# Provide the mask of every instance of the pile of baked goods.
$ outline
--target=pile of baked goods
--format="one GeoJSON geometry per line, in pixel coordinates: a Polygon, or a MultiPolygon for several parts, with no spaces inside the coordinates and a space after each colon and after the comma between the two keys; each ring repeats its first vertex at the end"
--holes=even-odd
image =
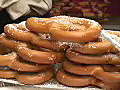
{"type": "Polygon", "coordinates": [[[0,69],[0,77],[3,78],[16,78],[20,83],[27,84],[40,84],[45,82],[51,79],[54,75],[53,64],[62,63],[62,68],[59,69],[56,74],[56,80],[62,84],[69,86],[86,86],[93,85],[102,88],[110,90],[118,90],[120,85],[120,61],[119,52],[111,43],[106,40],[103,39],[100,35],[102,28],[102,27],[99,23],[89,19],[72,17],[66,16],[56,16],[58,17],[44,18],[36,18],[38,17],[29,18],[25,21],[18,24],[9,24],[4,27],[4,32],[0,37],[0,45],[1,43],[0,51],[1,55],[0,56],[0,66],[2,66],[0,69]]]}

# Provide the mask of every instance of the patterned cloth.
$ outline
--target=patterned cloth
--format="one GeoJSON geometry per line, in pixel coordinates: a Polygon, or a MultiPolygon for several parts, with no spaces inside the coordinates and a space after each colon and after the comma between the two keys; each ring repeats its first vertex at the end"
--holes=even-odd
{"type": "Polygon", "coordinates": [[[61,1],[59,0],[58,2],[54,2],[53,5],[53,7],[51,11],[50,12],[51,16],[66,15],[78,17],[84,17],[93,19],[102,20],[107,20],[108,16],[109,18],[108,7],[110,3],[108,0],[61,0],[61,1]]]}

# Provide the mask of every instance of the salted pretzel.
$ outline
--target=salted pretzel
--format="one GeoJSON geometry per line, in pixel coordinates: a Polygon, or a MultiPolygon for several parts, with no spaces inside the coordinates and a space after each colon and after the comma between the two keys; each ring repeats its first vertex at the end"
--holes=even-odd
{"type": "Polygon", "coordinates": [[[106,65],[86,65],[76,64],[68,61],[64,61],[63,68],[67,71],[74,74],[83,75],[91,75],[103,81],[103,82],[110,83],[120,83],[120,73],[118,69],[116,68],[118,67],[112,67],[115,69],[109,69],[113,66],[106,67],[106,65]],[[106,70],[107,71],[104,70],[105,68],[106,70]],[[113,70],[116,69],[115,71],[113,70]]]}
{"type": "Polygon", "coordinates": [[[51,67],[51,65],[47,65],[33,64],[25,62],[15,61],[13,63],[8,65],[11,69],[24,72],[39,72],[43,70],[45,70],[51,67]]]}
{"type": "Polygon", "coordinates": [[[11,50],[0,44],[0,54],[3,55],[7,53],[11,52],[11,50]]]}
{"type": "Polygon", "coordinates": [[[20,27],[19,28],[19,24],[9,24],[5,26],[4,29],[4,33],[11,38],[15,39],[13,40],[18,40],[28,42],[30,42],[35,45],[43,48],[47,48],[52,50],[61,51],[66,50],[68,47],[68,45],[65,45],[61,43],[56,41],[57,42],[50,40],[45,40],[44,38],[47,34],[45,36],[45,33],[43,38],[40,34],[38,35],[34,33],[24,30],[24,28],[20,27]]]}
{"type": "Polygon", "coordinates": [[[46,31],[46,33],[50,33],[52,38],[55,40],[65,41],[76,42],[87,42],[92,41],[99,37],[100,33],[100,32],[102,28],[100,24],[92,20],[87,19],[83,18],[78,18],[65,16],[61,16],[59,17],[55,17],[49,18],[46,20],[47,19],[37,18],[29,18],[26,22],[26,26],[30,31],[37,32],[42,32],[46,31]],[[41,24],[42,22],[42,26],[41,24]]]}
{"type": "Polygon", "coordinates": [[[29,62],[25,62],[22,58],[18,57],[16,53],[14,52],[12,53],[7,54],[3,55],[0,55],[0,59],[1,57],[0,62],[0,66],[7,66],[12,69],[19,71],[28,72],[37,72],[43,70],[44,70],[51,67],[51,65],[47,65],[35,64],[29,62]]]}
{"type": "MultiPolygon", "coordinates": [[[[95,42],[91,42],[83,45],[72,46],[71,48],[73,48],[71,49],[77,52],[79,52],[85,54],[100,54],[111,53],[115,53],[120,52],[115,48],[116,47],[112,45],[109,41],[105,40],[104,41],[102,37],[101,40],[96,41],[98,42],[93,41],[95,42]]],[[[109,34],[116,36],[119,38],[120,36],[120,32],[118,32],[108,31],[109,34]]],[[[100,39],[99,37],[98,39],[100,39]]]]}
{"type": "Polygon", "coordinates": [[[31,17],[33,18],[28,18],[26,21],[26,25],[27,29],[33,32],[42,33],[49,33],[49,29],[51,21],[53,21],[57,19],[55,18],[43,18],[31,17]]]}
{"type": "Polygon", "coordinates": [[[16,73],[15,71],[7,70],[0,70],[0,78],[14,78],[16,73]]]}
{"type": "Polygon", "coordinates": [[[21,83],[26,84],[41,84],[51,79],[52,79],[52,78],[54,75],[53,71],[50,67],[49,69],[42,71],[38,73],[19,73],[16,75],[16,79],[21,83]]]}
{"type": "Polygon", "coordinates": [[[113,84],[107,83],[105,83],[101,81],[100,80],[95,78],[96,77],[88,76],[74,75],[66,72],[63,70],[59,70],[57,73],[56,78],[59,83],[69,86],[88,86],[92,85],[100,87],[104,89],[111,90],[119,90],[120,88],[119,86],[120,84],[115,84],[111,83],[113,84]]]}
{"type": "Polygon", "coordinates": [[[83,65],[85,64],[80,64],[69,61],[70,60],[65,60],[63,63],[63,69],[67,71],[75,74],[86,75],[91,75],[92,71],[97,68],[100,68],[107,72],[120,72],[119,68],[115,65],[87,65],[89,64],[85,65],[87,64],[83,65]]]}
{"type": "Polygon", "coordinates": [[[106,41],[97,42],[93,42],[92,44],[92,42],[87,44],[75,46],[72,46],[72,50],[77,51],[75,52],[79,52],[85,54],[99,54],[112,53],[117,53],[118,51],[109,41],[105,40],[106,41]]]}
{"type": "Polygon", "coordinates": [[[9,68],[6,69],[6,67],[2,67],[2,69],[0,69],[0,78],[14,78],[20,82],[20,83],[25,84],[40,84],[45,82],[51,79],[52,79],[53,75],[54,75],[53,70],[52,68],[47,69],[47,70],[42,71],[35,73],[37,72],[20,72],[12,70],[9,68]]]}
{"type": "Polygon", "coordinates": [[[31,49],[28,47],[26,46],[29,46],[25,43],[20,42],[8,39],[3,35],[1,35],[0,39],[0,43],[5,46],[9,48],[10,49],[15,50],[13,51],[17,51],[18,55],[24,59],[28,61],[34,62],[40,64],[53,64],[59,62],[64,59],[64,54],[57,52],[49,52],[39,51],[31,49]]]}
{"type": "Polygon", "coordinates": [[[120,62],[120,58],[119,55],[113,54],[98,55],[84,55],[84,54],[73,51],[70,49],[68,49],[66,53],[66,55],[68,58],[70,60],[74,62],[76,62],[86,64],[116,64],[117,65],[118,64],[119,66],[120,62]]]}
{"type": "Polygon", "coordinates": [[[12,70],[8,67],[4,66],[0,66],[0,78],[14,78],[16,76],[17,72],[13,70],[12,70]]]}

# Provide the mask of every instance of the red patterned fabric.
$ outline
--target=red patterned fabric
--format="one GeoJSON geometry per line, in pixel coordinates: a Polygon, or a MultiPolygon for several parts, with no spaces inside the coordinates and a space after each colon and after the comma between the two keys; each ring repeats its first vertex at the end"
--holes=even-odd
{"type": "Polygon", "coordinates": [[[108,7],[110,3],[108,0],[61,0],[61,1],[54,3],[53,2],[53,7],[51,11],[50,12],[51,16],[66,15],[78,17],[83,17],[95,19],[100,20],[105,20],[107,19],[109,15],[108,11],[108,7]]]}

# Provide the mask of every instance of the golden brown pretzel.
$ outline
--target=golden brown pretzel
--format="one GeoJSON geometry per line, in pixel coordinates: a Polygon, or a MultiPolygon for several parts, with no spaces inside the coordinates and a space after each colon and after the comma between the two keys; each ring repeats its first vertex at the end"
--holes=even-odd
{"type": "Polygon", "coordinates": [[[66,56],[67,56],[69,60],[80,63],[89,64],[117,64],[115,65],[119,64],[118,65],[120,64],[120,60],[119,55],[113,54],[101,55],[95,56],[91,55],[93,56],[90,55],[86,55],[79,53],[73,51],[69,49],[68,51],[67,49],[66,56]]]}
{"type": "Polygon", "coordinates": [[[92,77],[83,76],[79,77],[81,76],[76,76],[71,74],[67,74],[69,73],[62,71],[64,70],[59,70],[57,73],[56,77],[57,81],[63,84],[70,86],[87,86],[93,83],[90,81],[94,81],[94,83],[96,79],[92,77]]]}
{"type": "Polygon", "coordinates": [[[9,66],[10,68],[18,71],[27,72],[37,72],[43,70],[47,70],[45,69],[52,67],[49,65],[39,65],[35,64],[37,65],[27,63],[23,62],[25,63],[22,62],[16,61],[14,62],[10,65],[9,66]]]}
{"type": "Polygon", "coordinates": [[[112,71],[115,69],[111,70],[109,69],[113,66],[106,67],[105,65],[82,65],[73,63],[68,61],[64,61],[63,68],[67,71],[74,74],[83,75],[92,75],[98,79],[102,80],[103,82],[110,83],[120,83],[120,72],[114,72],[116,71],[120,71],[118,70],[112,71]],[[110,70],[109,72],[106,72],[104,69],[105,66],[107,71],[110,70]]]}
{"type": "Polygon", "coordinates": [[[119,51],[110,43],[110,42],[106,40],[106,41],[99,42],[95,42],[83,45],[75,46],[72,47],[73,50],[77,52],[79,52],[85,54],[102,54],[111,52],[115,53],[119,51]]]}
{"type": "Polygon", "coordinates": [[[4,46],[0,44],[0,54],[4,54],[3,55],[10,52],[10,50],[4,46]]]}
{"type": "Polygon", "coordinates": [[[120,84],[120,72],[105,72],[101,69],[100,68],[96,68],[93,72],[92,75],[101,80],[107,83],[115,83],[120,84]]]}
{"type": "Polygon", "coordinates": [[[49,29],[51,21],[56,20],[56,18],[40,18],[34,17],[36,18],[28,18],[26,21],[26,26],[30,31],[35,32],[42,33],[40,32],[45,33],[49,33],[49,29]]]}
{"type": "Polygon", "coordinates": [[[29,74],[21,73],[22,74],[18,73],[16,77],[16,78],[20,83],[27,84],[40,84],[45,82],[49,80],[53,77],[54,73],[53,75],[53,71],[50,67],[49,69],[43,71],[36,74],[32,73],[34,74],[30,73],[29,74]]]}
{"type": "Polygon", "coordinates": [[[11,53],[11,54],[0,55],[0,66],[8,66],[13,60],[14,62],[14,60],[16,56],[16,54],[15,53],[11,53]]]}
{"type": "Polygon", "coordinates": [[[6,66],[10,67],[10,68],[18,71],[31,72],[37,72],[43,70],[44,70],[51,67],[51,65],[42,65],[38,64],[40,65],[36,64],[33,64],[26,62],[22,59],[18,57],[16,53],[14,52],[15,53],[11,53],[4,55],[0,55],[0,66],[6,66]]]}
{"type": "Polygon", "coordinates": [[[63,62],[63,66],[64,70],[65,70],[72,73],[76,74],[85,75],[91,75],[93,70],[95,70],[97,68],[103,69],[104,71],[109,72],[120,72],[120,70],[116,67],[118,66],[110,65],[87,65],[89,64],[85,65],[87,64],[83,65],[85,64],[80,64],[76,63],[66,60],[64,61],[63,62]]]}
{"type": "Polygon", "coordinates": [[[24,59],[28,61],[35,62],[39,64],[53,64],[59,62],[64,59],[64,55],[62,53],[56,52],[45,52],[41,51],[33,50],[27,47],[27,44],[20,42],[19,42],[12,40],[8,39],[4,36],[1,36],[0,39],[1,44],[9,48],[10,49],[17,51],[18,55],[24,59]]]}
{"type": "Polygon", "coordinates": [[[11,70],[0,70],[0,78],[15,78],[15,77],[17,73],[15,71],[11,70]]]}
{"type": "Polygon", "coordinates": [[[53,70],[51,67],[49,69],[42,71],[35,73],[37,72],[33,73],[35,72],[20,72],[14,71],[8,68],[5,70],[3,69],[7,67],[4,67],[2,68],[3,70],[0,70],[0,78],[13,78],[17,79],[20,83],[27,84],[40,84],[45,82],[51,79],[53,76],[54,75],[53,70]]]}
{"type": "Polygon", "coordinates": [[[81,42],[87,42],[92,41],[99,37],[101,29],[101,25],[96,22],[92,20],[81,18],[70,17],[64,16],[60,16],[62,17],[57,17],[44,19],[40,18],[29,18],[26,22],[26,27],[31,31],[38,32],[51,33],[52,38],[54,38],[56,40],[64,41],[81,42]]]}
{"type": "Polygon", "coordinates": [[[60,16],[62,17],[55,17],[58,19],[53,21],[55,22],[49,23],[51,24],[50,29],[51,37],[57,40],[65,41],[78,42],[89,42],[94,40],[99,37],[101,29],[102,29],[101,25],[96,22],[92,20],[81,18],[70,17],[64,16],[60,16]]]}
{"type": "Polygon", "coordinates": [[[120,84],[115,84],[111,83],[113,84],[105,83],[91,76],[87,76],[75,75],[68,73],[62,70],[59,70],[56,76],[57,81],[65,85],[70,86],[83,86],[94,85],[102,88],[106,90],[119,90],[120,87],[119,86],[120,84]]]}
{"type": "Polygon", "coordinates": [[[62,51],[67,49],[68,47],[68,45],[61,44],[60,42],[57,42],[49,40],[44,40],[41,36],[37,36],[37,35],[31,32],[27,31],[25,31],[21,28],[19,28],[19,23],[18,25],[16,24],[9,24],[4,27],[4,31],[6,34],[8,36],[16,40],[24,41],[29,42],[30,42],[35,45],[43,48],[46,48],[58,51],[62,51]]]}

